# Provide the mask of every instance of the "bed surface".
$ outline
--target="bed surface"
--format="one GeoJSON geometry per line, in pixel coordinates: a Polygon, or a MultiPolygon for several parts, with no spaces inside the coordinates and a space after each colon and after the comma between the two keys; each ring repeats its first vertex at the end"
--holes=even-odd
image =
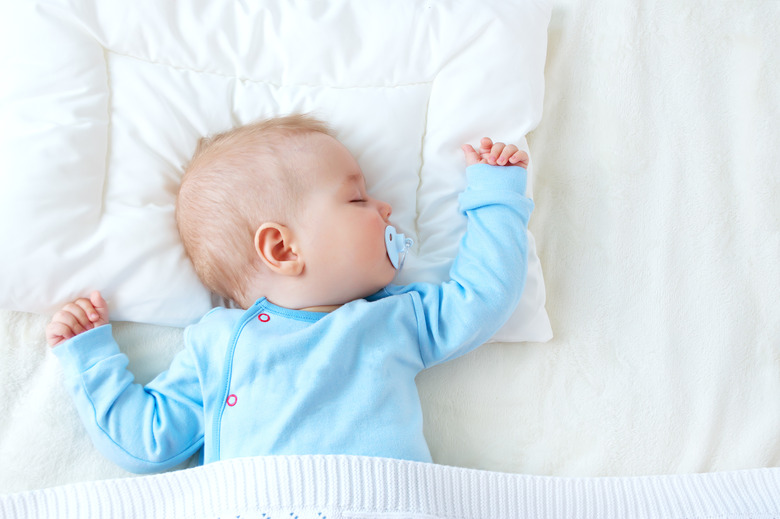
{"type": "MultiPolygon", "coordinates": [[[[546,286],[546,310],[556,336],[549,342],[489,343],[470,355],[420,374],[418,383],[425,414],[425,432],[436,463],[515,473],[558,476],[620,476],[704,472],[779,466],[780,460],[780,183],[777,171],[780,164],[780,47],[777,43],[780,3],[706,4],[640,1],[633,3],[554,1],[548,30],[543,117],[528,139],[533,158],[535,210],[531,222],[546,286]]],[[[58,363],[46,348],[42,330],[47,316],[3,310],[0,322],[0,493],[128,475],[107,463],[91,446],[62,387],[58,363]]],[[[127,323],[116,326],[117,338],[126,350],[139,380],[149,380],[178,351],[181,332],[179,328],[127,323]]]]}

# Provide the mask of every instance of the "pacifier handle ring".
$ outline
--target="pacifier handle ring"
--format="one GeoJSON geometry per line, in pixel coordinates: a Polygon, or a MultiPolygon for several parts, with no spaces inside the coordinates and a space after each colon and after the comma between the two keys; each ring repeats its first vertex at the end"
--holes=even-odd
{"type": "Polygon", "coordinates": [[[385,229],[385,243],[389,260],[395,269],[400,271],[403,265],[406,255],[408,251],[414,243],[412,239],[406,237],[403,233],[398,233],[393,225],[388,225],[385,229]]]}

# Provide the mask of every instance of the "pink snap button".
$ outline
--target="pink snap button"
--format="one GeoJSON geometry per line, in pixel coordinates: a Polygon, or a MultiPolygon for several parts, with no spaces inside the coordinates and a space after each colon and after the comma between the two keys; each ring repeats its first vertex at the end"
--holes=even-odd
{"type": "Polygon", "coordinates": [[[270,321],[270,317],[269,315],[265,313],[262,313],[258,315],[258,318],[261,322],[265,322],[263,323],[270,321]]]}
{"type": "Polygon", "coordinates": [[[235,394],[231,394],[227,399],[227,405],[233,407],[231,406],[235,406],[237,402],[237,397],[235,394]]]}

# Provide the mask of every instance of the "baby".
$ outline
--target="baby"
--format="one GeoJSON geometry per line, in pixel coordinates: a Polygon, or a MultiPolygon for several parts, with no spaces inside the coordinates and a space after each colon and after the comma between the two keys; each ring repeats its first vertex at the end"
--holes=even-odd
{"type": "Polygon", "coordinates": [[[467,187],[458,201],[469,222],[448,281],[442,284],[414,283],[403,287],[391,283],[400,264],[398,241],[405,238],[390,226],[391,206],[368,193],[360,166],[324,123],[307,116],[295,115],[258,122],[201,141],[182,179],[175,213],[181,238],[200,279],[212,291],[237,303],[242,309],[216,308],[184,331],[184,347],[168,369],[144,387],[135,384],[109,326],[107,304],[98,292],[69,304],[55,315],[46,330],[47,339],[63,366],[76,406],[98,450],[132,472],[155,472],[176,466],[201,449],[203,462],[253,455],[351,454],[432,462],[423,434],[423,417],[414,378],[421,370],[469,352],[489,338],[507,320],[521,297],[527,269],[527,225],[534,203],[525,197],[527,154],[516,147],[482,139],[479,151],[465,144],[467,187]]]}

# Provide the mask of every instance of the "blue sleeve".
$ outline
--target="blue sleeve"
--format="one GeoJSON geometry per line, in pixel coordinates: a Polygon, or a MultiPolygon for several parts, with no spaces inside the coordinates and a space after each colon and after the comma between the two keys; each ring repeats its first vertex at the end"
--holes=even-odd
{"type": "Polygon", "coordinates": [[[467,168],[467,188],[459,197],[460,207],[467,217],[467,230],[461,242],[458,254],[450,270],[450,280],[440,285],[417,283],[401,287],[387,287],[390,293],[410,293],[416,299],[422,360],[427,367],[466,353],[489,339],[509,318],[519,302],[525,284],[528,252],[527,229],[529,218],[534,206],[532,201],[525,196],[527,170],[516,166],[502,167],[479,164],[467,168]]]}
{"type": "Polygon", "coordinates": [[[157,472],[171,468],[186,460],[200,448],[203,442],[204,418],[202,395],[193,352],[187,347],[175,357],[169,369],[157,377],[145,387],[135,383],[133,375],[127,370],[128,359],[119,349],[113,338],[110,324],[83,333],[52,349],[64,368],[69,389],[81,417],[95,446],[107,457],[126,470],[137,473],[157,472]]]}

